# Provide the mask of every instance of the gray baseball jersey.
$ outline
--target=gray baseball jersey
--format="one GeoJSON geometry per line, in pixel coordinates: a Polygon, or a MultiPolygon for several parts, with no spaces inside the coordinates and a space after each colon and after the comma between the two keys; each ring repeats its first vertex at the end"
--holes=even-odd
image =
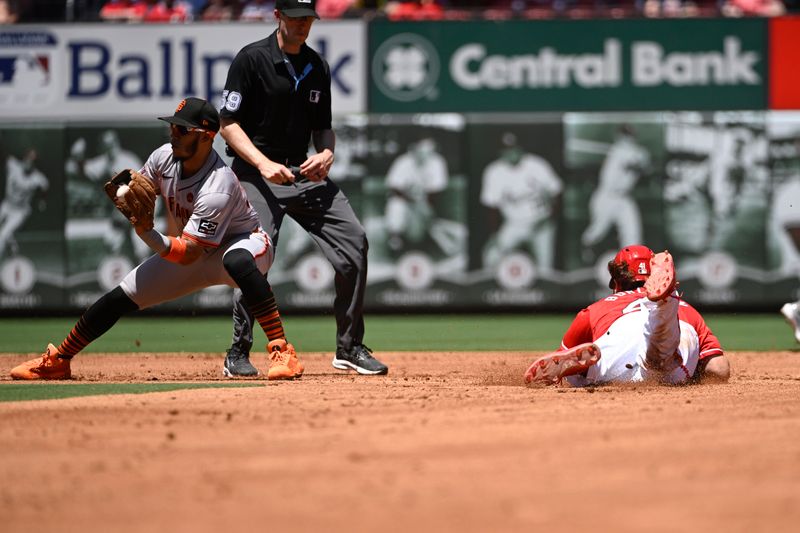
{"type": "Polygon", "coordinates": [[[212,285],[224,284],[236,286],[222,265],[222,257],[229,250],[240,248],[247,249],[255,259],[260,271],[266,274],[274,259],[274,251],[269,238],[260,228],[257,214],[250,204],[235,174],[213,150],[200,170],[193,176],[182,177],[180,162],[174,159],[171,144],[165,144],[152,153],[140,172],[154,181],[166,203],[168,216],[172,219],[184,239],[191,240],[204,246],[207,252],[191,265],[180,265],[167,261],[158,255],[151,256],[125,277],[121,285],[126,294],[142,308],[183,296],[212,285]]]}

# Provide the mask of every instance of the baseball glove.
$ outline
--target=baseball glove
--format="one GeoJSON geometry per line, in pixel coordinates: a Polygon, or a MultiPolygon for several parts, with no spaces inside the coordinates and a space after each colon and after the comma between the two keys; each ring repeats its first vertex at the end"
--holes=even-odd
{"type": "Polygon", "coordinates": [[[104,185],[104,190],[120,212],[128,219],[133,226],[148,231],[153,228],[153,222],[156,198],[159,192],[152,180],[141,174],[131,169],[125,169],[116,175],[104,185]]]}

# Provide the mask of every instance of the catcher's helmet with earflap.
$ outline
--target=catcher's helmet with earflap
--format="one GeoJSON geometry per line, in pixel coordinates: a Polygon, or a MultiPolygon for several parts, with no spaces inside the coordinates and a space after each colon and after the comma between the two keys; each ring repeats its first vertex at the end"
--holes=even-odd
{"type": "Polygon", "coordinates": [[[650,275],[650,261],[654,254],[651,249],[643,245],[631,245],[622,248],[608,264],[608,269],[611,276],[608,287],[617,292],[624,290],[629,290],[641,285],[650,275]]]}

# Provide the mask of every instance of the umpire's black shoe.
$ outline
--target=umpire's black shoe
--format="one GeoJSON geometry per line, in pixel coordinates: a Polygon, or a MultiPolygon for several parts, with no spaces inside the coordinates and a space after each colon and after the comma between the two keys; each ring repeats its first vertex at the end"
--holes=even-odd
{"type": "Polygon", "coordinates": [[[223,375],[227,377],[250,377],[258,375],[258,371],[250,362],[248,354],[244,354],[235,350],[229,349],[224,362],[223,371],[223,375]]]}
{"type": "Polygon", "coordinates": [[[362,344],[353,346],[349,351],[342,348],[338,348],[332,362],[332,367],[342,370],[352,369],[363,375],[384,375],[388,373],[388,367],[376,359],[371,355],[373,350],[362,344]]]}

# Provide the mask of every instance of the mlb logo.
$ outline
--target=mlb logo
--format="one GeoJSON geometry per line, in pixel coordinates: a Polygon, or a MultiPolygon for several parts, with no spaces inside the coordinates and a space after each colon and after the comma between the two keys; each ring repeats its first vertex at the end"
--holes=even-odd
{"type": "Polygon", "coordinates": [[[50,70],[50,60],[49,56],[43,54],[39,55],[28,53],[21,53],[17,55],[4,55],[0,56],[0,85],[6,85],[28,90],[45,86],[49,82],[50,70]]]}
{"type": "Polygon", "coordinates": [[[14,116],[22,118],[47,115],[46,107],[59,99],[59,91],[54,89],[53,81],[59,79],[59,74],[63,69],[63,62],[56,61],[56,51],[57,41],[54,35],[46,31],[1,31],[0,36],[0,107],[3,111],[4,118],[14,116]]]}
{"type": "Polygon", "coordinates": [[[310,92],[309,101],[312,103],[319,103],[321,93],[320,92],[320,91],[315,90],[311,90],[310,92]]]}

